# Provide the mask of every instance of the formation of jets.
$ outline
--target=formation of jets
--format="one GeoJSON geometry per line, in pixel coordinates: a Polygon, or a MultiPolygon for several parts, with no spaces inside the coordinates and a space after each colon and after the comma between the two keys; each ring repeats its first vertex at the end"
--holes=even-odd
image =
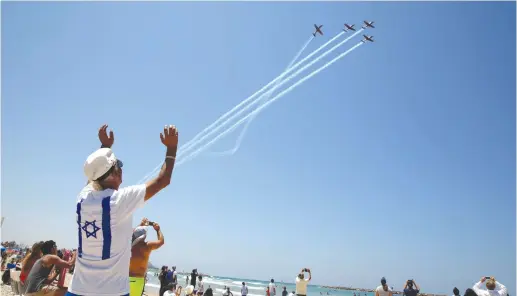
{"type": "MultiPolygon", "coordinates": [[[[324,35],[321,29],[324,25],[320,25],[314,24],[315,32],[314,31],[313,35],[315,38],[318,32],[320,35],[324,35]]],[[[345,22],[343,31],[347,32],[350,31],[355,31],[357,30],[353,27],[356,25],[352,24],[348,24],[346,23],[345,22]]],[[[366,20],[362,22],[364,22],[364,26],[360,27],[363,29],[371,28],[375,28],[375,26],[373,26],[374,22],[375,21],[366,21],[366,20]]],[[[374,36],[363,35],[364,39],[361,41],[364,43],[368,41],[369,42],[374,42],[373,37],[374,36]]]]}

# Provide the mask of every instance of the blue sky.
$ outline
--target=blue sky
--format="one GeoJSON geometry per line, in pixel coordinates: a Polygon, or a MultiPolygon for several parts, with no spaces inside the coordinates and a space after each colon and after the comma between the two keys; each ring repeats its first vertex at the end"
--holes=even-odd
{"type": "MultiPolygon", "coordinates": [[[[451,293],[454,285],[463,290],[484,275],[494,275],[515,294],[515,208],[515,41],[515,3],[59,3],[2,3],[2,215],[7,217],[1,238],[28,242],[54,238],[61,246],[76,247],[74,201],[85,180],[81,166],[89,153],[98,147],[97,128],[105,122],[116,131],[115,153],[125,161],[124,185],[133,185],[163,159],[164,149],[158,138],[164,124],[177,124],[183,144],[211,122],[278,75],[312,33],[314,23],[322,23],[325,36],[316,38],[308,47],[306,55],[339,32],[345,22],[358,24],[364,19],[375,20],[376,29],[367,31],[377,42],[364,45],[279,100],[257,117],[237,153],[229,158],[203,154],[175,170],[172,184],[135,215],[135,224],[143,215],[162,224],[167,244],[152,255],[152,262],[214,274],[249,278],[291,280],[302,266],[314,270],[314,283],[374,287],[383,275],[397,288],[408,278],[414,278],[426,292],[451,293]]],[[[220,140],[210,151],[231,149],[239,131],[220,140]]],[[[341,52],[359,41],[359,36],[337,51],[341,52]]]]}

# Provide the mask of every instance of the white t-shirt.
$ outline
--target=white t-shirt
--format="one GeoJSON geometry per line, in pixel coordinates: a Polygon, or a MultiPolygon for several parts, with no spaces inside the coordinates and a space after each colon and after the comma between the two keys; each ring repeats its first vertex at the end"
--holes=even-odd
{"type": "Polygon", "coordinates": [[[488,290],[484,289],[481,287],[483,283],[479,282],[477,283],[473,286],[473,290],[475,291],[478,296],[506,296],[507,294],[507,288],[503,285],[496,281],[496,286],[494,290],[488,290]]]}
{"type": "Polygon", "coordinates": [[[247,295],[248,293],[248,287],[245,285],[241,287],[241,295],[247,295]]]}
{"type": "Polygon", "coordinates": [[[126,294],[130,292],[128,272],[131,254],[132,221],[134,211],[144,205],[144,200],[146,189],[145,185],[130,186],[119,190],[108,189],[101,191],[94,191],[91,185],[87,185],[79,194],[76,206],[76,217],[78,241],[77,255],[73,277],[69,284],[68,291],[75,294],[82,295],[117,296],[126,294]]]}
{"type": "Polygon", "coordinates": [[[301,295],[307,295],[307,286],[310,280],[307,278],[301,279],[297,276],[295,280],[296,286],[296,294],[301,295]]]}
{"type": "Polygon", "coordinates": [[[173,296],[177,295],[173,292],[169,290],[168,290],[164,292],[163,295],[164,296],[173,296]]]}
{"type": "Polygon", "coordinates": [[[198,292],[200,292],[204,293],[204,285],[203,281],[198,281],[198,290],[197,288],[198,292]]]}
{"type": "Polygon", "coordinates": [[[276,288],[275,284],[270,282],[269,285],[270,296],[271,295],[276,295],[276,288]]]}
{"type": "Polygon", "coordinates": [[[390,287],[388,287],[388,291],[384,291],[383,286],[382,285],[378,286],[375,290],[375,291],[380,293],[378,294],[381,296],[389,296],[389,293],[392,291],[390,287]]]}

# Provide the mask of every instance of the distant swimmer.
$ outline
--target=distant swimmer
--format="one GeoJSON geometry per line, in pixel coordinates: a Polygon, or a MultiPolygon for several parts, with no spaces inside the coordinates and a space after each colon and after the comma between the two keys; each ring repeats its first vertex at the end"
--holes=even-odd
{"type": "Polygon", "coordinates": [[[296,295],[301,296],[306,296],[307,294],[307,287],[309,282],[312,278],[311,271],[307,268],[303,268],[296,278],[295,280],[296,284],[296,295]],[[309,278],[305,279],[304,273],[306,272],[309,273],[309,278]]]}
{"type": "Polygon", "coordinates": [[[187,274],[186,279],[186,286],[188,286],[189,282],[189,277],[187,274]]]}

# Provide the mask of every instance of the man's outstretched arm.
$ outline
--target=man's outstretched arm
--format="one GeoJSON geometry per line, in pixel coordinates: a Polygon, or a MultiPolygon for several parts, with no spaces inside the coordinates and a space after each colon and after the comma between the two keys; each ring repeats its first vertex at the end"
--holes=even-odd
{"type": "Polygon", "coordinates": [[[170,184],[172,173],[174,167],[176,156],[178,141],[178,132],[175,126],[171,125],[169,126],[165,126],[163,134],[160,134],[161,141],[167,148],[166,154],[165,161],[157,177],[150,181],[146,183],[146,188],[145,201],[149,200],[152,197],[170,184]]]}

